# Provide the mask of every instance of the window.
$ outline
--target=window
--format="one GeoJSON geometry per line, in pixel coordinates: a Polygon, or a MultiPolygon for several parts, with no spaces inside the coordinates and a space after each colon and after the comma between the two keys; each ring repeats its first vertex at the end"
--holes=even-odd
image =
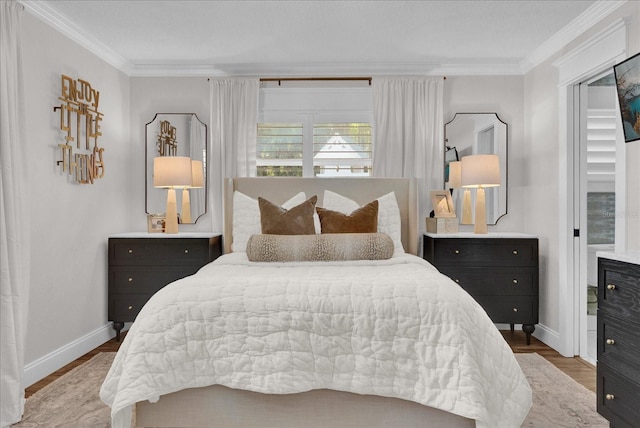
{"type": "Polygon", "coordinates": [[[256,160],[257,168],[257,176],[303,176],[303,129],[301,123],[260,123],[258,127],[256,160]]]}
{"type": "Polygon", "coordinates": [[[313,125],[313,160],[314,176],[322,177],[331,176],[370,176],[372,164],[371,124],[367,123],[329,123],[313,125]]]}
{"type": "Polygon", "coordinates": [[[294,176],[303,177],[352,176],[372,176],[372,93],[370,87],[313,87],[281,88],[261,88],[256,161],[258,176],[294,176]]]}
{"type": "Polygon", "coordinates": [[[371,125],[367,123],[330,123],[316,124],[306,127],[299,123],[260,123],[258,127],[257,156],[257,176],[315,176],[319,177],[340,176],[370,176],[372,167],[371,125]],[[312,141],[313,150],[305,149],[304,141],[312,141]],[[305,161],[309,156],[313,157],[305,161]]]}

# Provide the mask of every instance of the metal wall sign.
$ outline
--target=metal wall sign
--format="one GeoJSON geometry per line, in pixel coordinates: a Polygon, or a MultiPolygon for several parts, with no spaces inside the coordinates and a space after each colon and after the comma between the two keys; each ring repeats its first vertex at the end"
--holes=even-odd
{"type": "Polygon", "coordinates": [[[63,172],[67,172],[74,182],[82,184],[93,184],[95,179],[104,178],[105,168],[103,154],[105,149],[98,146],[98,137],[102,136],[101,125],[103,114],[98,111],[100,93],[87,81],[80,79],[75,80],[65,75],[61,75],[61,96],[57,98],[63,103],[53,108],[54,112],[59,110],[60,116],[60,130],[65,134],[64,143],[58,144],[61,159],[55,162],[61,167],[63,172]]]}
{"type": "Polygon", "coordinates": [[[162,120],[160,123],[160,130],[157,139],[158,152],[159,156],[176,156],[178,148],[178,143],[176,139],[176,127],[172,126],[168,120],[162,120]]]}

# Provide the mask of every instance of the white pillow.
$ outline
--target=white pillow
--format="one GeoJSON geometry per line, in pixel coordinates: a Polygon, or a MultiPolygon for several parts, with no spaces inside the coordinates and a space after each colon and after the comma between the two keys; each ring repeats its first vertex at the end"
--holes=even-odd
{"type": "MultiPolygon", "coordinates": [[[[401,239],[401,223],[400,212],[394,192],[391,192],[377,199],[379,204],[378,211],[378,233],[385,233],[391,237],[394,243],[394,257],[405,253],[401,239]]],[[[345,214],[349,214],[360,207],[358,203],[342,195],[326,190],[325,189],[323,199],[323,208],[341,212],[345,214]]]]}
{"type": "MultiPolygon", "coordinates": [[[[246,252],[247,243],[250,237],[255,234],[261,234],[261,230],[260,213],[258,201],[238,191],[234,191],[233,200],[233,208],[232,231],[233,240],[231,247],[232,252],[246,252]]],[[[306,197],[304,192],[300,192],[284,203],[281,207],[289,209],[306,201],[306,197]]]]}

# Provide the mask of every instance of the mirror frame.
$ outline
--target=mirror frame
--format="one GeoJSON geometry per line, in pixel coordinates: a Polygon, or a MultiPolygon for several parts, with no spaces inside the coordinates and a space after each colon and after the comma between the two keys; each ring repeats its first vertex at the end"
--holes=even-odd
{"type": "Polygon", "coordinates": [[[149,197],[148,193],[149,185],[149,171],[153,169],[153,160],[148,157],[149,151],[150,137],[152,140],[151,144],[155,145],[155,139],[156,135],[149,135],[149,126],[155,122],[159,116],[193,116],[204,128],[204,146],[205,150],[204,163],[204,185],[203,189],[204,193],[204,211],[200,213],[193,219],[191,223],[183,223],[186,224],[194,224],[203,216],[208,212],[208,188],[209,166],[208,133],[208,128],[206,123],[202,122],[196,113],[188,112],[186,113],[156,113],[151,121],[145,124],[145,214],[157,214],[149,212],[149,197]]]}
{"type": "Polygon", "coordinates": [[[489,225],[496,225],[500,219],[504,217],[508,212],[508,195],[509,191],[508,184],[508,169],[509,161],[508,157],[509,137],[509,127],[507,123],[501,119],[497,112],[458,112],[453,115],[452,119],[445,123],[444,128],[444,135],[443,160],[445,160],[443,167],[443,184],[446,190],[447,177],[446,176],[446,152],[451,149],[456,148],[456,157],[459,153],[455,146],[450,146],[448,141],[447,132],[447,126],[451,124],[456,118],[459,115],[494,115],[497,120],[505,126],[505,139],[504,162],[504,172],[500,174],[504,176],[504,186],[501,185],[500,188],[504,188],[504,194],[505,204],[503,213],[499,213],[494,223],[486,223],[489,225]]]}

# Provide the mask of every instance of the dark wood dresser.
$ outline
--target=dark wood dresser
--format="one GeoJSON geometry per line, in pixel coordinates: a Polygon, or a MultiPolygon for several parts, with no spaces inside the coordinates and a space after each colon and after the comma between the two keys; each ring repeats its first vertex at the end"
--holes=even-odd
{"type": "Polygon", "coordinates": [[[626,261],[626,257],[611,256],[617,259],[598,257],[598,305],[597,320],[598,326],[597,339],[597,411],[610,421],[611,427],[637,427],[640,420],[640,260],[626,261]]]}
{"type": "Polygon", "coordinates": [[[527,337],[527,344],[530,344],[530,338],[538,321],[538,295],[539,280],[538,239],[529,235],[510,233],[479,235],[471,233],[455,233],[451,234],[424,234],[423,257],[438,269],[466,290],[485,310],[494,323],[509,323],[513,332],[514,324],[520,324],[527,337]]]}
{"type": "Polygon", "coordinates": [[[219,257],[222,253],[222,240],[220,234],[200,233],[181,233],[173,235],[159,234],[129,233],[110,236],[108,243],[108,320],[112,321],[119,342],[121,330],[126,322],[133,321],[142,307],[154,293],[173,281],[193,274],[203,266],[219,257]]]}

